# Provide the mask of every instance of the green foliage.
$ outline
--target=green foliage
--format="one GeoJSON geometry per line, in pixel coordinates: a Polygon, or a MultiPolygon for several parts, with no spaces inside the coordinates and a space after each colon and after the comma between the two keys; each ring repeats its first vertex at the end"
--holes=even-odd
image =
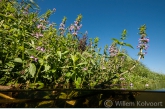
{"type": "MultiPolygon", "coordinates": [[[[9,1],[5,0],[1,0],[0,7],[0,62],[0,85],[6,85],[10,83],[15,84],[23,84],[28,88],[40,88],[44,86],[52,86],[56,89],[61,84],[65,85],[70,84],[75,88],[94,88],[98,86],[102,86],[104,84],[109,84],[111,85],[120,84],[120,75],[124,72],[129,70],[129,68],[138,63],[131,59],[121,47],[126,46],[133,48],[130,44],[123,42],[126,38],[128,32],[124,29],[121,35],[121,42],[117,39],[113,38],[113,43],[112,44],[116,46],[119,51],[115,57],[111,57],[108,52],[108,45],[105,46],[103,54],[100,54],[100,48],[98,48],[99,36],[93,39],[89,39],[89,42],[87,44],[87,33],[83,34],[74,35],[67,28],[63,28],[60,30],[54,27],[55,25],[54,23],[50,24],[47,22],[54,10],[49,10],[44,14],[40,16],[35,12],[38,7],[33,0],[28,1],[20,3],[15,0],[9,1]],[[38,87],[36,85],[42,86],[38,87]]],[[[138,66],[134,71],[130,71],[124,74],[125,80],[129,85],[130,82],[134,83],[138,83],[146,84],[148,80],[154,80],[156,74],[151,73],[151,71],[145,71],[142,67],[138,66]],[[143,80],[140,80],[141,76],[143,80]],[[138,78],[140,82],[137,82],[138,78]]],[[[146,34],[146,27],[144,24],[140,29],[140,34],[146,34]]],[[[81,13],[76,19],[77,22],[80,23],[82,19],[81,13]]],[[[65,16],[62,20],[63,24],[67,23],[67,19],[65,16]]],[[[163,80],[165,77],[157,76],[157,80],[159,79],[163,80]]]]}
{"type": "MultiPolygon", "coordinates": [[[[0,85],[6,85],[18,87],[25,89],[35,89],[50,88],[70,88],[83,89],[102,88],[117,89],[121,88],[130,89],[130,84],[133,83],[133,89],[145,89],[145,83],[150,86],[146,88],[151,88],[153,86],[157,86],[157,84],[164,83],[165,75],[156,73],[151,71],[141,63],[131,58],[127,53],[125,49],[122,49],[123,45],[132,48],[134,47],[129,44],[124,42],[126,38],[127,34],[127,30],[125,28],[122,32],[121,37],[121,41],[115,38],[112,39],[113,41],[112,45],[117,52],[114,57],[110,55],[112,54],[108,52],[108,45],[104,46],[103,54],[100,53],[100,48],[98,48],[99,36],[93,39],[89,39],[89,42],[87,42],[87,33],[74,35],[68,28],[64,28],[58,29],[54,27],[56,23],[49,24],[47,22],[54,10],[49,10],[44,14],[40,16],[34,11],[39,8],[37,4],[32,0],[20,3],[15,0],[0,0],[0,69],[0,85]]],[[[68,92],[62,92],[57,95],[49,92],[45,93],[40,96],[38,92],[30,95],[27,93],[23,93],[24,95],[28,95],[29,98],[34,98],[38,96],[45,99],[49,99],[53,96],[57,99],[72,99],[72,97],[76,97],[83,93],[76,91],[68,92]]],[[[55,103],[52,101],[43,101],[36,104],[36,107],[46,107],[50,106],[55,103]]],[[[63,105],[63,102],[74,106],[77,102],[76,100],[66,101],[62,101],[57,102],[58,106],[63,105]]],[[[97,99],[99,106],[103,103],[103,99],[102,94],[97,95],[94,99],[94,103],[97,99]]],[[[139,34],[146,37],[146,26],[142,25],[139,29],[139,34]]],[[[82,19],[82,16],[80,13],[76,19],[79,25],[82,19]]],[[[67,23],[67,19],[65,16],[62,20],[62,24],[67,23]]],[[[83,103],[87,105],[93,100],[86,99],[87,100],[83,103]]],[[[142,53],[142,48],[139,52],[142,53]]]]}

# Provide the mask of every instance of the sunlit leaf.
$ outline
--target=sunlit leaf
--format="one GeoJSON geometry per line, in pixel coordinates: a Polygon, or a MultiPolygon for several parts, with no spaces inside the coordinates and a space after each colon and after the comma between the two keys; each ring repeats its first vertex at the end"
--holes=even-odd
{"type": "Polygon", "coordinates": [[[69,101],[67,101],[65,102],[71,105],[75,105],[76,101],[77,100],[73,100],[69,101]]]}
{"type": "Polygon", "coordinates": [[[92,64],[95,65],[95,63],[93,59],[91,59],[92,64]]]}
{"type": "Polygon", "coordinates": [[[44,87],[44,83],[40,82],[36,83],[40,86],[37,87],[37,89],[42,89],[44,87]]]}
{"type": "Polygon", "coordinates": [[[15,57],[14,62],[21,63],[22,63],[22,59],[20,58],[16,58],[15,57]]]}
{"type": "Polygon", "coordinates": [[[36,106],[39,107],[43,107],[43,105],[46,105],[48,108],[48,104],[49,106],[55,101],[49,100],[51,101],[46,101],[38,102],[40,103],[36,106]]]}
{"type": "Polygon", "coordinates": [[[113,41],[117,43],[120,41],[114,38],[112,38],[113,41]]]}
{"type": "Polygon", "coordinates": [[[129,47],[133,49],[134,49],[132,45],[125,43],[124,44],[124,45],[129,47]]]}
{"type": "Polygon", "coordinates": [[[48,71],[50,68],[50,66],[46,64],[43,66],[45,67],[44,71],[48,71]]]}
{"type": "Polygon", "coordinates": [[[67,72],[65,76],[67,77],[71,77],[71,72],[67,72]]]}
{"type": "Polygon", "coordinates": [[[81,82],[81,78],[79,77],[78,76],[77,80],[80,85],[81,82]]]}
{"type": "Polygon", "coordinates": [[[62,92],[61,93],[59,97],[61,99],[67,99],[67,94],[62,92]]]}
{"type": "Polygon", "coordinates": [[[99,107],[101,105],[103,100],[100,100],[99,103],[99,107]]]}
{"type": "Polygon", "coordinates": [[[61,54],[64,55],[70,52],[68,51],[66,51],[61,54]]]}
{"type": "Polygon", "coordinates": [[[86,60],[85,62],[81,63],[80,63],[76,66],[79,66],[87,64],[86,60]]]}
{"type": "Polygon", "coordinates": [[[73,61],[73,63],[77,63],[76,62],[79,58],[75,55],[71,55],[71,57],[73,61]]]}
{"type": "Polygon", "coordinates": [[[29,71],[32,77],[34,77],[34,76],[36,72],[36,67],[34,63],[30,63],[29,66],[29,71]]]}
{"type": "Polygon", "coordinates": [[[35,55],[35,54],[34,50],[32,50],[26,49],[25,52],[26,53],[31,56],[31,55],[35,55]]]}
{"type": "Polygon", "coordinates": [[[57,53],[60,59],[61,59],[61,51],[57,51],[57,53]]]}
{"type": "Polygon", "coordinates": [[[44,60],[41,58],[40,57],[39,62],[42,66],[44,64],[44,60]]]}

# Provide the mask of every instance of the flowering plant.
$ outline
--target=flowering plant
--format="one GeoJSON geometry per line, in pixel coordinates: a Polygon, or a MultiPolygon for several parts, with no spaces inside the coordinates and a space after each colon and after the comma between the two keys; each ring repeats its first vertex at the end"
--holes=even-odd
{"type": "MultiPolygon", "coordinates": [[[[59,29],[55,28],[56,23],[49,23],[48,20],[50,15],[56,11],[57,9],[49,10],[43,15],[39,16],[36,9],[32,8],[34,6],[32,2],[24,2],[26,1],[18,2],[14,1],[1,0],[0,7],[0,42],[1,46],[0,53],[1,56],[0,61],[0,71],[1,75],[0,80],[0,84],[3,85],[20,84],[18,85],[26,86],[26,88],[38,88],[38,84],[40,86],[39,88],[50,85],[56,88],[61,87],[60,84],[62,84],[64,88],[74,87],[75,88],[95,88],[99,87],[104,88],[105,83],[110,86],[114,86],[116,84],[122,84],[122,80],[129,84],[133,82],[134,85],[135,81],[128,79],[133,77],[136,78],[136,73],[130,74],[135,66],[139,66],[139,62],[141,58],[144,58],[145,53],[142,52],[147,50],[148,46],[149,38],[146,38],[146,26],[142,25],[139,29],[140,38],[138,48],[140,49],[139,56],[138,60],[136,61],[130,58],[130,57],[122,47],[125,46],[133,48],[130,44],[124,42],[126,38],[127,34],[127,30],[124,29],[121,35],[121,42],[117,39],[113,38],[113,42],[108,49],[108,45],[105,46],[103,54],[100,54],[100,48],[98,48],[99,39],[97,36],[96,38],[87,40],[88,36],[87,31],[83,34],[78,34],[82,26],[81,22],[82,18],[81,14],[77,17],[73,24],[71,24],[68,28],[64,27],[67,22],[67,18],[65,16],[59,26],[59,29]]],[[[143,84],[149,84],[148,82],[143,84]]]]}

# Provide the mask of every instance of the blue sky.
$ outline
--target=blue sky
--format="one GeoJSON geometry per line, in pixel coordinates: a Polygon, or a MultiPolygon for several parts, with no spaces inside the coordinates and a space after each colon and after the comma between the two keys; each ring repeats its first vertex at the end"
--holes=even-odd
{"type": "Polygon", "coordinates": [[[106,44],[110,45],[112,42],[111,38],[120,38],[121,33],[123,29],[127,29],[128,35],[126,42],[132,45],[135,48],[133,49],[125,47],[128,51],[128,53],[132,58],[136,59],[138,58],[137,53],[140,51],[136,47],[138,44],[138,40],[140,36],[137,33],[139,32],[138,29],[141,25],[146,24],[148,37],[150,38],[149,46],[150,46],[148,50],[144,60],[140,61],[150,69],[157,72],[165,74],[165,51],[164,47],[165,39],[165,0],[36,0],[36,2],[40,7],[40,14],[46,12],[46,10],[56,8],[56,12],[50,17],[49,22],[55,22],[58,26],[65,15],[67,18],[66,27],[73,23],[79,13],[83,15],[82,24],[83,25],[80,31],[83,32],[88,31],[88,37],[93,38],[97,36],[100,38],[99,47],[103,48],[106,44]]]}

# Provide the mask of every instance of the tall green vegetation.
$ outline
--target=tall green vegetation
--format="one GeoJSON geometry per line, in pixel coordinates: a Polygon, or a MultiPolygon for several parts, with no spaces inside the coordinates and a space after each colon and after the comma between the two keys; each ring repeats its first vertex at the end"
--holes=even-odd
{"type": "Polygon", "coordinates": [[[49,10],[44,14],[40,16],[36,11],[37,6],[32,1],[24,1],[18,2],[15,0],[1,0],[0,3],[0,85],[7,85],[22,86],[22,88],[41,88],[45,86],[51,86],[54,88],[58,88],[62,84],[64,88],[74,87],[75,88],[94,88],[99,87],[103,88],[106,83],[109,87],[118,84],[122,85],[125,84],[133,86],[143,85],[147,84],[151,85],[154,83],[158,83],[163,80],[165,80],[165,76],[152,72],[139,62],[142,57],[143,59],[145,54],[143,51],[147,49],[147,45],[149,40],[146,36],[146,25],[142,25],[139,29],[140,40],[140,44],[139,46],[140,52],[138,53],[139,57],[137,61],[131,59],[125,52],[121,47],[125,46],[133,48],[130,44],[126,43],[125,41],[127,34],[127,30],[123,30],[120,40],[113,38],[113,42],[110,46],[110,48],[107,44],[104,48],[104,53],[100,55],[100,49],[98,46],[99,38],[97,37],[88,41],[88,36],[87,32],[80,34],[79,32],[82,26],[81,22],[83,18],[81,14],[76,18],[72,25],[66,28],[65,25],[67,23],[67,19],[65,16],[58,28],[55,27],[55,23],[48,23],[49,16],[57,10],[55,9],[49,10]]]}

